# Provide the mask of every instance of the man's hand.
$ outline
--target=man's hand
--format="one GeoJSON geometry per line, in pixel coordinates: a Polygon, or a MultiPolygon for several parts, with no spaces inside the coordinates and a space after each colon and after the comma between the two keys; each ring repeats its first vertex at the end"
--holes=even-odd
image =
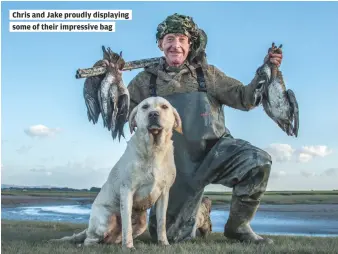
{"type": "Polygon", "coordinates": [[[270,63],[275,64],[279,68],[282,62],[283,54],[282,56],[282,51],[281,47],[277,48],[274,43],[273,43],[271,48],[269,50],[267,55],[264,59],[264,61],[265,63],[269,61],[270,63]]]}
{"type": "Polygon", "coordinates": [[[283,56],[282,53],[270,53],[268,54],[269,60],[272,64],[278,65],[277,66],[279,67],[281,65],[283,56]]]}
{"type": "Polygon", "coordinates": [[[107,68],[107,72],[112,74],[112,75],[118,79],[121,79],[122,75],[122,70],[125,64],[125,60],[122,57],[122,52],[119,53],[121,54],[118,54],[114,52],[109,48],[106,50],[103,46],[104,57],[102,61],[103,66],[107,68]]]}

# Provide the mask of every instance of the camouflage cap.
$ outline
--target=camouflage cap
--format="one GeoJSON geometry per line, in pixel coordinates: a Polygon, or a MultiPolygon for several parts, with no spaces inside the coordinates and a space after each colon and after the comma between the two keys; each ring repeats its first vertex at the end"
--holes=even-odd
{"type": "Polygon", "coordinates": [[[157,26],[156,41],[157,41],[163,38],[166,34],[173,33],[178,33],[183,34],[189,37],[192,43],[191,47],[191,51],[188,56],[190,61],[191,61],[198,55],[202,54],[204,58],[205,49],[207,42],[207,37],[204,31],[197,26],[191,17],[175,13],[175,14],[169,16],[161,23],[157,26]]]}
{"type": "Polygon", "coordinates": [[[163,22],[158,25],[157,30],[156,37],[157,41],[163,38],[166,34],[173,33],[179,33],[183,34],[187,36],[193,41],[197,39],[198,35],[198,27],[194,22],[192,18],[188,16],[182,15],[175,13],[175,14],[168,16],[163,22]]]}

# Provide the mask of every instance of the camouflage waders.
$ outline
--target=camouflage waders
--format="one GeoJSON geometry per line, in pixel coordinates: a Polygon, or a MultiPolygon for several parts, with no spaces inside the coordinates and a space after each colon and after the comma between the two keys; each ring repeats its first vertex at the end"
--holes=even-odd
{"type": "MultiPolygon", "coordinates": [[[[202,68],[197,68],[196,72],[199,85],[199,91],[184,93],[178,93],[167,96],[163,96],[176,108],[182,119],[183,135],[175,132],[173,136],[175,161],[177,172],[176,180],[170,191],[169,201],[167,213],[167,234],[169,242],[178,242],[195,237],[195,219],[203,194],[204,188],[209,184],[220,184],[233,188],[233,197],[229,219],[225,227],[225,236],[246,241],[263,240],[253,232],[248,224],[253,217],[259,204],[260,197],[266,189],[271,165],[271,158],[267,153],[243,140],[233,138],[224,123],[224,117],[223,106],[216,100],[205,92],[207,88],[202,68]]],[[[153,206],[150,213],[149,230],[152,237],[156,241],[156,214],[153,206]]],[[[156,96],[156,77],[153,73],[150,82],[150,96],[156,96]]]]}

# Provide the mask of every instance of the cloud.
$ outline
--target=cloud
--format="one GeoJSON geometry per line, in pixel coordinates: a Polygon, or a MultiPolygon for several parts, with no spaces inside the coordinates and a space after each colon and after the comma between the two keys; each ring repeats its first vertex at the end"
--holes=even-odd
{"type": "Polygon", "coordinates": [[[284,171],[279,171],[279,175],[284,176],[286,175],[286,172],[284,171]]]}
{"type": "Polygon", "coordinates": [[[290,146],[292,145],[284,144],[270,144],[268,148],[266,148],[266,150],[277,162],[281,162],[290,161],[295,150],[290,146]]]}
{"type": "Polygon", "coordinates": [[[46,173],[44,174],[48,176],[52,175],[52,172],[51,171],[47,171],[47,169],[43,168],[33,168],[28,171],[30,171],[36,173],[46,173]]]}
{"type": "Polygon", "coordinates": [[[330,149],[326,146],[322,145],[317,145],[319,146],[303,146],[302,149],[303,153],[311,154],[313,156],[317,156],[324,157],[332,153],[332,150],[330,149]]]}
{"type": "Polygon", "coordinates": [[[34,137],[48,137],[53,136],[61,131],[61,129],[59,128],[49,128],[43,125],[33,125],[23,131],[29,136],[34,137]]]}
{"type": "Polygon", "coordinates": [[[324,145],[319,145],[315,146],[304,146],[296,151],[297,161],[301,163],[305,163],[310,161],[311,160],[315,157],[325,157],[329,155],[333,152],[333,150],[324,145]]]}
{"type": "Polygon", "coordinates": [[[32,147],[33,146],[21,146],[20,148],[16,149],[17,153],[22,154],[24,154],[28,152],[32,147]]]}
{"type": "Polygon", "coordinates": [[[313,172],[310,172],[302,171],[300,172],[301,176],[309,178],[307,177],[312,177],[317,175],[313,172]]]}
{"type": "Polygon", "coordinates": [[[291,172],[284,176],[279,178],[270,178],[268,184],[267,189],[275,191],[280,190],[294,190],[292,191],[301,190],[332,190],[337,189],[337,177],[321,176],[313,172],[301,172],[291,172]]]}
{"type": "Polygon", "coordinates": [[[29,170],[32,172],[46,172],[46,169],[44,168],[33,168],[29,170]]]}
{"type": "Polygon", "coordinates": [[[325,176],[334,177],[338,177],[338,168],[330,168],[326,170],[320,175],[325,176]]]}
{"type": "Polygon", "coordinates": [[[265,150],[271,155],[272,159],[278,162],[285,162],[293,160],[300,163],[306,163],[312,160],[313,158],[318,157],[325,157],[333,153],[333,150],[324,145],[310,146],[301,146],[303,147],[297,149],[293,148],[292,147],[291,145],[287,144],[279,144],[273,143],[275,144],[270,144],[265,150]]]}
{"type": "Polygon", "coordinates": [[[338,168],[330,168],[325,170],[321,173],[317,172],[319,173],[305,171],[301,171],[300,174],[304,177],[308,177],[306,178],[313,177],[328,177],[333,178],[333,179],[338,177],[338,168]]]}
{"type": "Polygon", "coordinates": [[[298,156],[297,161],[303,163],[309,162],[312,158],[313,157],[309,154],[304,153],[300,153],[298,156]]]}
{"type": "Polygon", "coordinates": [[[54,156],[50,156],[48,157],[44,157],[39,160],[43,163],[50,162],[54,161],[54,156]]]}

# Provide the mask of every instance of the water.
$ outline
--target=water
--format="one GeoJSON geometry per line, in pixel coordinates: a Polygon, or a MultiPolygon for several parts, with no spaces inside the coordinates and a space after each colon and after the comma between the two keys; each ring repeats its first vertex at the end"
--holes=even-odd
{"type": "MultiPolygon", "coordinates": [[[[251,224],[254,230],[258,233],[264,234],[285,235],[298,235],[321,236],[338,236],[338,205],[261,205],[259,210],[256,215],[251,224]]],[[[12,220],[54,221],[57,222],[88,223],[91,206],[91,204],[85,205],[57,205],[21,207],[11,208],[2,208],[2,218],[12,220]]],[[[213,232],[223,232],[224,224],[229,215],[228,208],[224,208],[220,209],[216,207],[211,211],[211,218],[213,225],[213,232]]]]}

